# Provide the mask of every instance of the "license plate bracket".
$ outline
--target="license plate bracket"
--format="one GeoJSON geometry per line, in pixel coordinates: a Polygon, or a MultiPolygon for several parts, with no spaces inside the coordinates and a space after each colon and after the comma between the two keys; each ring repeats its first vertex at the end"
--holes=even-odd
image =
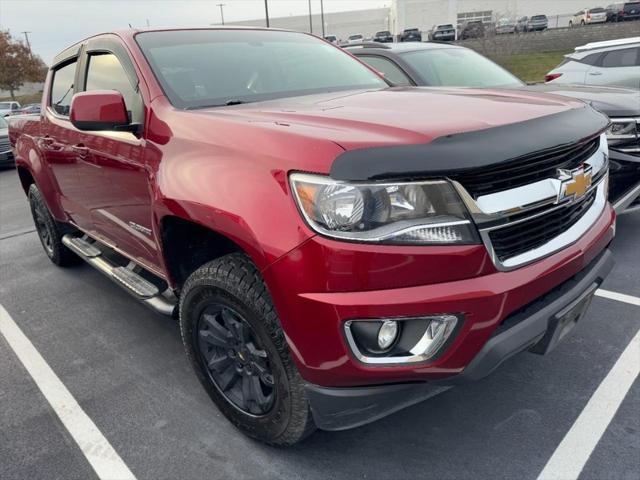
{"type": "Polygon", "coordinates": [[[587,310],[598,287],[598,283],[594,283],[587,289],[575,300],[561,310],[549,319],[547,330],[545,334],[537,344],[529,349],[533,353],[544,355],[553,350],[557,345],[573,328],[584,315],[587,310]]]}

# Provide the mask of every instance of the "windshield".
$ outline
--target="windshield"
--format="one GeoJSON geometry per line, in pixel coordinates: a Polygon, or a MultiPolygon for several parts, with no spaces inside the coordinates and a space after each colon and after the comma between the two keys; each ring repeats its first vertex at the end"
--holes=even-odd
{"type": "Polygon", "coordinates": [[[402,57],[420,76],[426,85],[431,86],[474,87],[480,88],[509,87],[524,85],[518,78],[483,56],[471,50],[460,48],[447,48],[445,49],[428,49],[403,53],[402,57]]]}
{"type": "Polygon", "coordinates": [[[530,18],[533,20],[546,20],[547,17],[544,15],[537,15],[530,18]]]}
{"type": "Polygon", "coordinates": [[[440,30],[444,30],[453,29],[453,25],[451,24],[446,24],[442,25],[439,25],[437,28],[440,30]]]}
{"type": "Polygon", "coordinates": [[[3,119],[5,118],[0,117],[0,129],[4,129],[8,128],[8,123],[3,119]]]}
{"type": "Polygon", "coordinates": [[[8,102],[4,102],[0,103],[0,109],[4,109],[3,110],[7,109],[7,110],[11,108],[11,104],[8,102]]]}
{"type": "Polygon", "coordinates": [[[209,106],[218,106],[318,93],[354,89],[376,89],[388,87],[386,83],[368,68],[340,49],[310,35],[300,33],[260,30],[185,30],[139,33],[136,39],[170,102],[178,108],[199,108],[209,106]]]}
{"type": "Polygon", "coordinates": [[[603,8],[597,7],[599,8],[593,8],[588,11],[591,13],[604,13],[606,10],[603,8]]]}

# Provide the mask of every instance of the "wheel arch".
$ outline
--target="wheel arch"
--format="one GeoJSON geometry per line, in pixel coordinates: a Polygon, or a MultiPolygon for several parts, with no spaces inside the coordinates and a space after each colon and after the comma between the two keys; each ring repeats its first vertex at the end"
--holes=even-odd
{"type": "Polygon", "coordinates": [[[251,255],[251,250],[237,240],[226,234],[208,227],[191,219],[187,219],[174,215],[165,215],[159,221],[159,234],[162,246],[162,253],[165,266],[170,281],[176,289],[180,290],[191,273],[206,263],[231,253],[246,253],[256,265],[260,265],[260,258],[256,259],[256,254],[251,255]]]}

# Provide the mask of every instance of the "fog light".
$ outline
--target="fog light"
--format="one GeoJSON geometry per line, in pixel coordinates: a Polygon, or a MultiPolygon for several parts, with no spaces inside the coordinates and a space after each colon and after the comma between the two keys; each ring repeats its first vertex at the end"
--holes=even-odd
{"type": "Polygon", "coordinates": [[[398,331],[398,325],[397,321],[393,320],[385,320],[382,324],[378,332],[377,340],[379,348],[383,350],[386,350],[392,346],[395,341],[397,337],[398,331]]]}

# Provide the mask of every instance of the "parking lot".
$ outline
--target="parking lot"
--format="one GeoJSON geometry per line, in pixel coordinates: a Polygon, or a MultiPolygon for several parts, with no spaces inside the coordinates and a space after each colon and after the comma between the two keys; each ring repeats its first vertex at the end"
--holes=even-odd
{"type": "MultiPolygon", "coordinates": [[[[511,359],[485,381],[458,387],[372,424],[346,432],[318,432],[298,446],[289,449],[271,448],[244,437],[219,413],[197,381],[183,353],[177,324],[146,309],[86,264],[65,271],[52,265],[43,253],[14,170],[0,171],[0,303],[130,470],[138,479],[253,478],[479,478],[536,479],[552,458],[564,465],[585,454],[589,457],[579,478],[589,479],[640,479],[640,383],[638,379],[615,400],[615,388],[598,389],[640,329],[640,305],[600,296],[594,299],[588,314],[558,348],[545,358],[527,353],[511,359]],[[611,397],[593,419],[587,405],[594,393],[611,397]],[[619,408],[601,436],[597,431],[598,422],[614,413],[619,408]],[[579,443],[572,445],[570,432],[587,432],[579,443]],[[557,448],[567,436],[569,451],[557,448]]],[[[0,479],[83,479],[98,478],[85,456],[91,445],[79,447],[4,337],[0,334],[0,479]]],[[[640,298],[640,214],[620,216],[613,248],[617,263],[602,289],[640,298]]],[[[626,357],[640,363],[640,352],[635,341],[626,357]]]]}

